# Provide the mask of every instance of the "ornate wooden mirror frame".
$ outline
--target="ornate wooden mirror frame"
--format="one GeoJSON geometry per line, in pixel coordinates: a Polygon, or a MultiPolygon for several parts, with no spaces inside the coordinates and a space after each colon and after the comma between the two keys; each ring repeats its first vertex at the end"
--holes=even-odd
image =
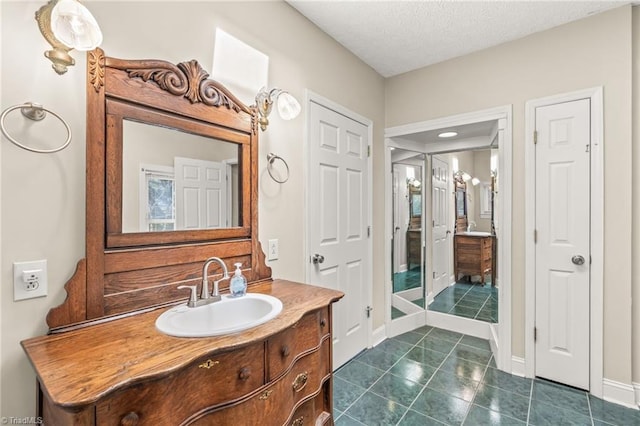
{"type": "Polygon", "coordinates": [[[456,216],[455,214],[455,232],[457,233],[465,231],[468,225],[467,210],[466,188],[466,184],[461,177],[454,175],[455,189],[455,193],[454,199],[456,216]]]}
{"type": "MultiPolygon", "coordinates": [[[[271,270],[265,264],[264,254],[258,239],[257,207],[258,187],[258,122],[256,109],[245,105],[219,83],[208,79],[208,75],[195,60],[178,64],[157,60],[122,60],[105,56],[100,48],[87,55],[86,219],[86,258],[79,261],[76,272],[66,284],[67,300],[49,312],[47,322],[52,332],[108,317],[116,317],[167,305],[186,298],[185,292],[176,288],[178,284],[200,284],[204,259],[213,256],[221,257],[228,265],[242,261],[245,275],[250,283],[271,279],[271,270]],[[184,131],[238,144],[239,186],[239,226],[228,228],[146,233],[122,233],[122,167],[123,123],[125,119],[184,131]]],[[[209,278],[214,279],[219,271],[212,268],[209,278]]]]}

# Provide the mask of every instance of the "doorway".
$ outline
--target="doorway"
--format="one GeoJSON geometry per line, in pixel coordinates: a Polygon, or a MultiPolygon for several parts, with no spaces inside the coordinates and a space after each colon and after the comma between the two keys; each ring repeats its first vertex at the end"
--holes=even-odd
{"type": "Polygon", "coordinates": [[[603,240],[602,111],[602,88],[596,88],[527,102],[527,148],[525,153],[526,175],[526,235],[532,235],[526,242],[526,304],[525,374],[530,377],[539,376],[587,390],[601,398],[603,393],[602,350],[603,240]]]}
{"type": "MultiPolygon", "coordinates": [[[[497,146],[496,169],[499,173],[501,185],[494,212],[498,236],[503,243],[497,245],[498,264],[496,268],[501,288],[498,295],[499,323],[492,323],[428,310],[415,321],[402,324],[391,318],[391,296],[386,299],[388,312],[386,326],[387,336],[393,336],[425,324],[489,339],[499,368],[511,371],[511,300],[510,292],[511,258],[511,105],[385,129],[385,161],[386,195],[385,199],[387,223],[385,240],[387,277],[391,277],[391,243],[393,231],[391,199],[392,176],[391,169],[391,148],[421,152],[427,156],[427,170],[433,174],[433,156],[443,157],[449,153],[490,148],[493,141],[501,140],[497,146]],[[445,139],[437,136],[447,130],[463,131],[484,126],[489,126],[492,130],[483,136],[475,134],[461,139],[445,139]]],[[[425,283],[428,303],[434,298],[433,232],[434,218],[433,205],[426,206],[427,202],[432,203],[431,183],[423,192],[430,195],[424,201],[423,210],[425,214],[425,239],[428,243],[425,248],[425,283]]],[[[448,253],[453,253],[454,205],[453,167],[451,162],[447,175],[447,198],[450,209],[445,234],[446,243],[449,247],[448,253]]],[[[453,283],[453,255],[447,268],[448,283],[453,283]]],[[[387,294],[391,294],[392,284],[389,278],[387,294]]]]}
{"type": "Polygon", "coordinates": [[[307,101],[307,130],[308,164],[306,201],[307,215],[306,238],[307,282],[345,292],[344,297],[333,305],[333,368],[337,368],[368,347],[371,336],[370,308],[371,304],[371,258],[372,254],[370,230],[371,216],[370,195],[371,191],[369,146],[372,126],[371,122],[322,97],[308,92],[307,101]]]}

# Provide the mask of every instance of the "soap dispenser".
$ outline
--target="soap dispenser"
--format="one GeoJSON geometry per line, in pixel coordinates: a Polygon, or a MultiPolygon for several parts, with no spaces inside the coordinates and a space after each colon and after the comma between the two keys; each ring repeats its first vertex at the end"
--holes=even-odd
{"type": "Polygon", "coordinates": [[[232,297],[240,297],[246,295],[247,285],[247,281],[242,272],[240,268],[242,265],[242,263],[237,263],[233,264],[236,266],[235,272],[230,281],[230,291],[232,297]]]}

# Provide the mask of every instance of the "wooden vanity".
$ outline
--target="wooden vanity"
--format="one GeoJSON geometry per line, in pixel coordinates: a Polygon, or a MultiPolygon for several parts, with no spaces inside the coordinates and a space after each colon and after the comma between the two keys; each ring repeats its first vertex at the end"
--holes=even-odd
{"type": "MultiPolygon", "coordinates": [[[[105,56],[100,48],[87,56],[87,96],[86,257],[78,261],[76,272],[66,284],[67,300],[46,315],[50,334],[21,342],[38,378],[37,413],[46,425],[287,425],[332,424],[332,304],[344,296],[342,291],[273,279],[258,238],[258,141],[260,117],[256,106],[246,106],[220,84],[211,79],[195,60],[175,65],[162,60],[124,60],[105,56]],[[182,135],[197,136],[199,154],[221,158],[222,164],[236,169],[226,197],[230,205],[219,207],[233,216],[226,226],[181,227],[177,218],[173,229],[150,229],[138,224],[139,212],[127,217],[127,211],[146,200],[142,192],[131,200],[131,192],[143,179],[127,177],[130,144],[147,143],[135,152],[152,152],[164,171],[171,169],[165,163],[186,157],[182,135]],[[250,292],[272,295],[283,303],[283,309],[273,320],[241,332],[214,337],[185,338],[168,336],[156,330],[155,320],[170,307],[185,302],[190,292],[179,286],[201,285],[205,260],[218,256],[227,268],[240,261],[250,292]],[[131,123],[143,132],[130,133],[131,123]],[[169,131],[158,139],[156,130],[169,131]]],[[[208,270],[209,287],[223,276],[221,264],[208,270]]],[[[134,164],[135,173],[145,172],[149,158],[134,164]]],[[[220,284],[220,293],[228,293],[228,279],[220,284]]],[[[194,164],[219,160],[192,158],[194,164]]]]}
{"type": "Polygon", "coordinates": [[[456,282],[461,275],[468,276],[470,280],[472,276],[479,276],[483,285],[486,279],[486,274],[492,274],[492,284],[495,285],[495,280],[493,277],[492,260],[493,246],[493,237],[489,235],[488,236],[476,235],[467,235],[463,233],[459,233],[454,235],[454,271],[456,282]]]}
{"type": "Polygon", "coordinates": [[[331,303],[342,297],[342,292],[280,280],[254,286],[250,291],[272,295],[280,299],[284,306],[279,316],[267,323],[246,331],[225,336],[202,338],[181,338],[164,335],[155,329],[154,322],[164,309],[157,310],[65,332],[26,340],[22,344],[36,371],[42,395],[38,408],[47,425],[227,425],[285,425],[332,424],[331,303]]]}

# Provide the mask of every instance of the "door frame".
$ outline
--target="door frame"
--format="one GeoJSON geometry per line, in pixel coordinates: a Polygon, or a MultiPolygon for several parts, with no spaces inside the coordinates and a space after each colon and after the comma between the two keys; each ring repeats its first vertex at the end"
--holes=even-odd
{"type": "Polygon", "coordinates": [[[603,394],[603,297],[604,283],[603,278],[604,262],[604,163],[603,90],[601,86],[586,89],[527,101],[525,108],[525,266],[525,376],[533,378],[535,374],[535,343],[534,338],[535,316],[535,245],[533,237],[535,226],[535,166],[535,149],[533,135],[535,128],[535,108],[561,103],[590,98],[591,153],[590,164],[590,251],[591,255],[590,286],[590,393],[601,398],[603,394]]]}
{"type": "MultiPolygon", "coordinates": [[[[500,206],[498,213],[498,221],[501,227],[502,240],[498,247],[498,275],[500,279],[499,304],[499,321],[497,325],[435,312],[429,313],[434,319],[433,324],[438,326],[447,325],[442,319],[446,317],[448,323],[454,331],[465,331],[482,338],[490,338],[493,351],[496,355],[498,369],[513,372],[512,359],[511,334],[512,324],[511,297],[512,267],[512,146],[513,142],[512,127],[512,104],[502,106],[393,127],[385,129],[385,289],[385,312],[389,313],[391,304],[390,259],[390,219],[390,159],[389,146],[430,154],[444,153],[452,151],[451,142],[438,142],[427,145],[403,138],[410,134],[480,122],[495,120],[499,122],[498,128],[503,131],[503,141],[498,148],[498,164],[501,186],[499,190],[500,206]]],[[[389,315],[385,316],[386,336],[398,334],[389,315]]],[[[461,150],[476,147],[469,143],[460,145],[461,150]]],[[[427,169],[431,168],[430,157],[428,157],[427,169]]],[[[425,309],[425,321],[429,311],[425,309]]]]}
{"type": "MultiPolygon", "coordinates": [[[[305,187],[309,188],[310,178],[310,129],[311,112],[310,103],[312,102],[338,113],[367,127],[368,138],[367,181],[366,185],[368,193],[367,211],[367,218],[369,230],[366,246],[368,265],[366,272],[365,282],[371,283],[365,290],[364,298],[367,306],[373,307],[373,243],[373,203],[372,196],[373,192],[372,159],[371,155],[373,140],[373,121],[339,104],[308,89],[305,89],[304,97],[305,113],[305,123],[303,143],[303,176],[305,187]]],[[[309,207],[310,203],[310,196],[309,191],[304,191],[304,211],[303,248],[302,248],[305,279],[309,283],[312,265],[309,260],[311,255],[308,251],[309,234],[308,230],[312,226],[310,218],[311,212],[309,207]]],[[[373,317],[369,317],[367,323],[367,349],[373,346],[373,317]]]]}

